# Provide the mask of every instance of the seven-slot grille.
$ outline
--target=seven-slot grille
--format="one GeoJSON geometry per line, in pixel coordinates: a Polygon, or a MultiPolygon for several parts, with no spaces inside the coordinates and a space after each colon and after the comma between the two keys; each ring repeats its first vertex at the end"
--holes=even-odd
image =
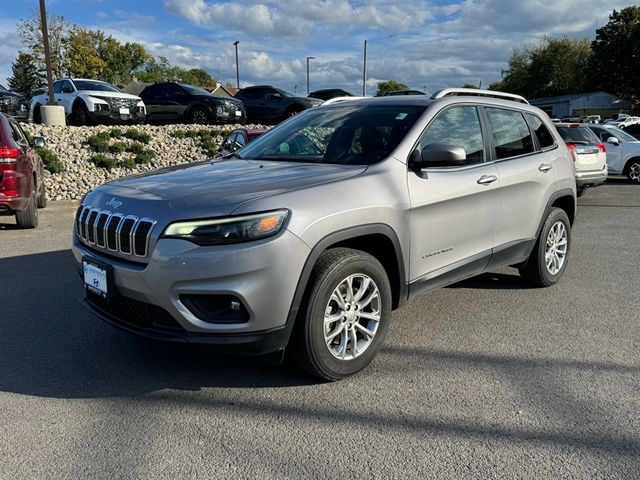
{"type": "Polygon", "coordinates": [[[141,257],[146,257],[148,252],[150,233],[156,221],[149,218],[139,218],[135,216],[112,212],[95,208],[81,206],[77,212],[75,222],[77,235],[88,244],[96,247],[126,255],[141,257]]]}
{"type": "Polygon", "coordinates": [[[113,109],[114,108],[125,108],[134,109],[138,103],[138,99],[130,99],[122,98],[112,97],[108,99],[113,109]]]}

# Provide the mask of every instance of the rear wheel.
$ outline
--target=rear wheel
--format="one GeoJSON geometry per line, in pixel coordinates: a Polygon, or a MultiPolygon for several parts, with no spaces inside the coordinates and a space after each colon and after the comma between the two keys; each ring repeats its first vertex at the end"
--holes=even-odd
{"type": "Polygon", "coordinates": [[[47,205],[47,201],[46,186],[43,181],[41,186],[41,190],[40,193],[37,198],[37,205],[36,203],[37,208],[45,208],[47,205]]]}
{"type": "Polygon", "coordinates": [[[38,224],[38,218],[37,201],[35,183],[32,187],[31,195],[26,210],[16,212],[16,222],[19,227],[27,229],[30,228],[36,228],[38,224]]]}
{"type": "Polygon", "coordinates": [[[337,380],[358,372],[369,364],[380,348],[388,331],[391,314],[391,287],[385,270],[378,260],[365,252],[344,248],[336,248],[323,253],[317,263],[310,279],[307,301],[296,326],[293,348],[296,363],[311,374],[327,380],[337,380]]]}
{"type": "Polygon", "coordinates": [[[552,208],[545,222],[531,254],[525,265],[519,268],[520,275],[534,286],[547,287],[557,283],[566,268],[571,242],[571,228],[569,219],[565,211],[559,208],[552,208]]]}
{"type": "Polygon", "coordinates": [[[630,160],[628,166],[627,164],[626,173],[627,179],[631,182],[635,184],[640,184],[640,158],[635,158],[630,160]]]}

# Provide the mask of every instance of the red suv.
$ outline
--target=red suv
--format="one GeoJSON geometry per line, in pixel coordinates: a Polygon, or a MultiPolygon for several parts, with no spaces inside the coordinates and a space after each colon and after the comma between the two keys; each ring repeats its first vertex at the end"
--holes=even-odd
{"type": "MultiPolygon", "coordinates": [[[[15,215],[18,226],[22,228],[35,228],[38,223],[38,208],[46,207],[46,192],[43,180],[43,162],[36,150],[30,145],[24,132],[16,121],[0,113],[0,215],[15,215]]],[[[44,146],[44,139],[37,136],[34,140],[34,146],[44,146]]]]}

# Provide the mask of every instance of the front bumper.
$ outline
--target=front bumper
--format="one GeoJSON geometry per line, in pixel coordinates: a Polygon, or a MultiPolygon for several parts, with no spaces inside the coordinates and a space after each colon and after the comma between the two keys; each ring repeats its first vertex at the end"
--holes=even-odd
{"type": "Polygon", "coordinates": [[[286,230],[275,238],[243,244],[211,247],[200,247],[184,240],[167,239],[159,240],[146,265],[111,257],[85,245],[74,235],[73,252],[81,274],[83,258],[108,265],[112,272],[112,280],[115,296],[110,303],[86,291],[84,302],[99,318],[126,331],[150,338],[177,342],[210,344],[220,351],[253,354],[269,353],[285,347],[288,340],[291,325],[287,322],[298,280],[310,249],[294,235],[286,230]],[[209,295],[231,295],[239,300],[248,313],[248,320],[238,323],[218,323],[200,318],[180,298],[192,294],[209,295]]]}
{"type": "Polygon", "coordinates": [[[210,117],[215,123],[223,124],[231,123],[229,124],[246,123],[246,113],[244,107],[231,103],[226,103],[214,106],[211,106],[210,117]]]}
{"type": "Polygon", "coordinates": [[[87,112],[91,123],[117,124],[140,123],[144,123],[146,116],[145,111],[135,107],[135,109],[130,109],[130,114],[120,114],[118,109],[113,109],[113,108],[87,112]]]}

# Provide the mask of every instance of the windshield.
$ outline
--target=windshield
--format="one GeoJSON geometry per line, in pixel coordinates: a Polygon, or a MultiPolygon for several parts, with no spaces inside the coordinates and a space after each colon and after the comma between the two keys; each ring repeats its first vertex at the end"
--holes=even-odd
{"type": "Polygon", "coordinates": [[[94,91],[115,92],[119,92],[119,90],[111,85],[103,82],[86,80],[75,80],[73,81],[78,91],[94,91]]]}
{"type": "Polygon", "coordinates": [[[242,157],[248,159],[282,161],[310,162],[328,164],[369,165],[386,158],[396,147],[424,111],[427,106],[411,105],[352,105],[336,104],[335,106],[314,108],[294,117],[270,131],[242,149],[242,157]]]}
{"type": "Polygon", "coordinates": [[[202,88],[187,84],[180,84],[189,94],[194,95],[203,95],[212,96],[212,94],[208,91],[202,88]]]}
{"type": "Polygon", "coordinates": [[[278,88],[273,88],[280,93],[285,97],[294,97],[295,95],[285,90],[278,88]]]}

